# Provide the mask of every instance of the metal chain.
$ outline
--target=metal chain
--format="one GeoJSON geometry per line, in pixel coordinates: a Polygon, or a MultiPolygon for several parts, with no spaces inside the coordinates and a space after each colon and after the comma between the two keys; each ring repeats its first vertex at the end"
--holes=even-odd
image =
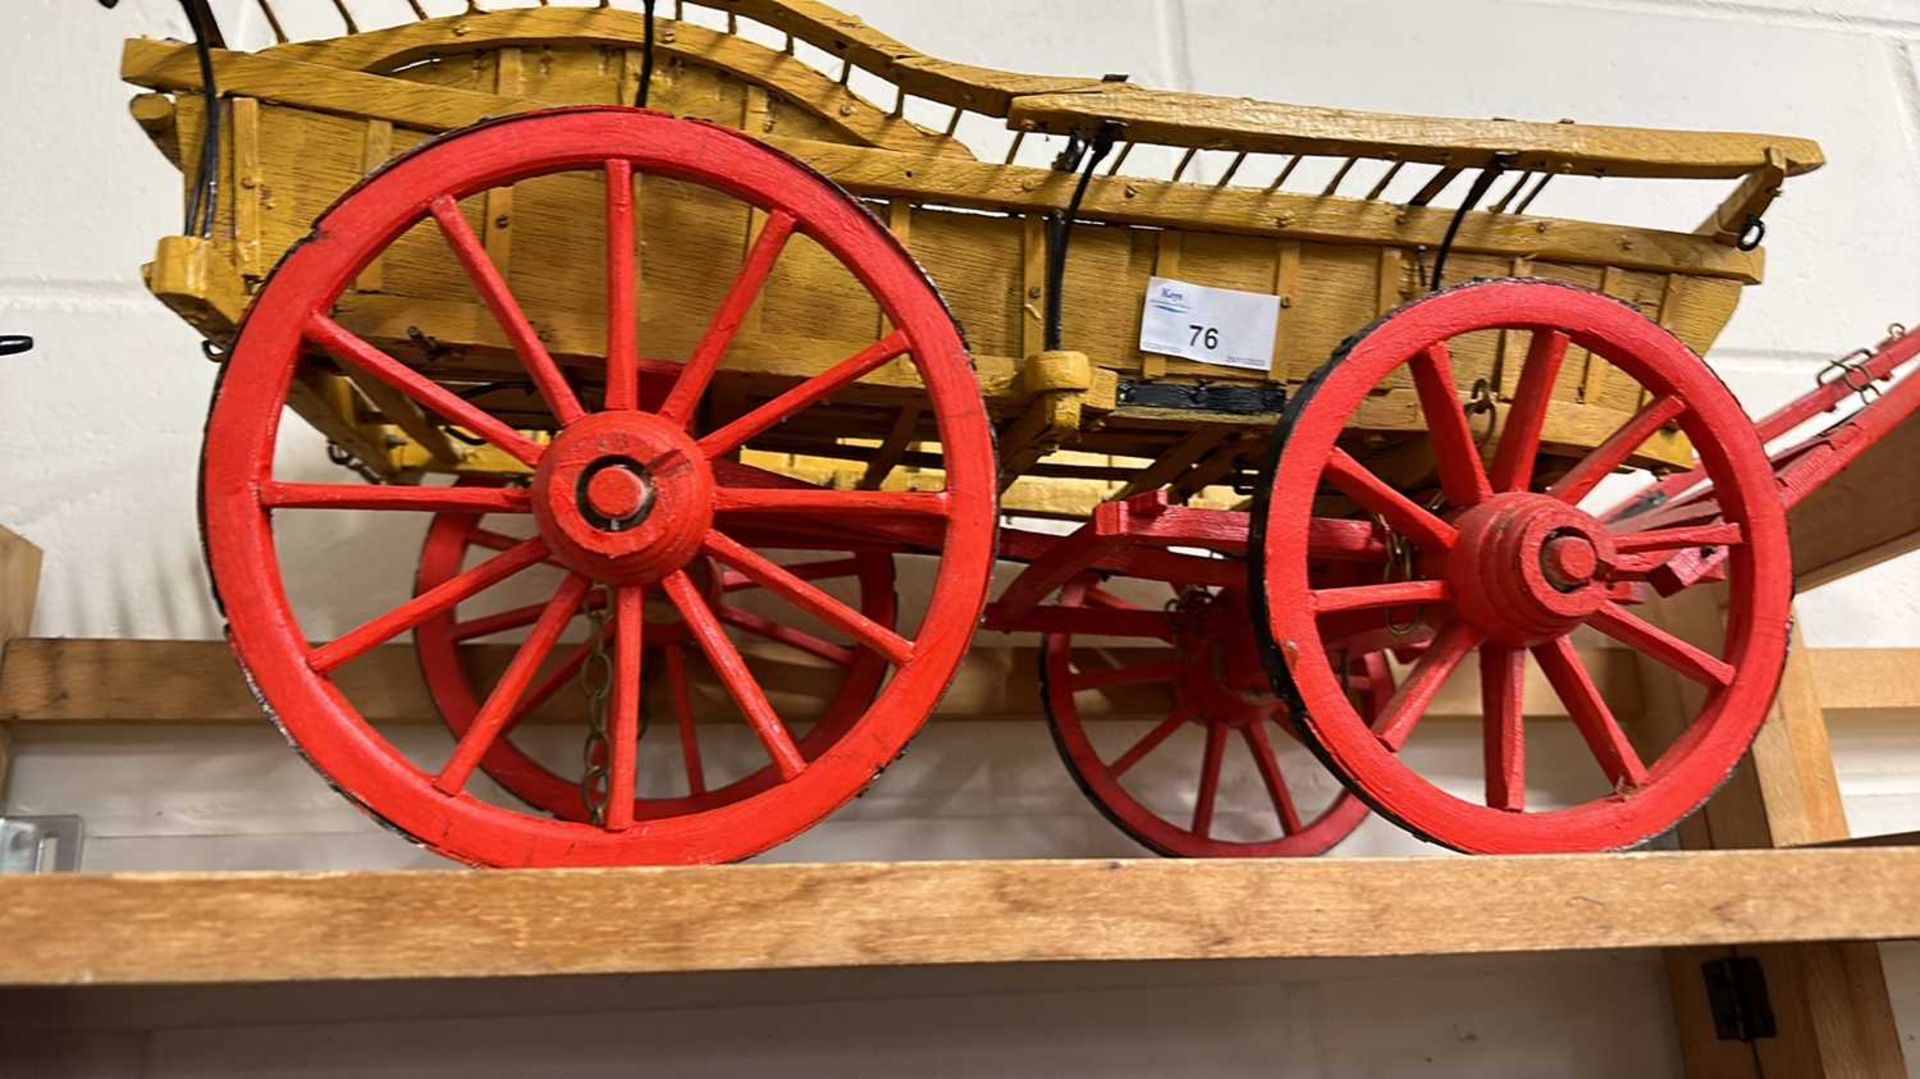
{"type": "Polygon", "coordinates": [[[328,442],[327,453],[330,463],[353,472],[367,483],[377,485],[383,483],[381,476],[351,453],[336,443],[328,442]]]}
{"type": "Polygon", "coordinates": [[[608,703],[614,680],[613,663],[607,648],[607,624],[613,598],[606,586],[601,587],[603,602],[587,611],[590,627],[589,651],[578,677],[588,703],[588,731],[583,743],[582,755],[583,769],[580,785],[582,804],[591,822],[596,825],[604,825],[608,798],[607,782],[610,745],[607,726],[608,703]]]}
{"type": "MultiPolygon", "coordinates": [[[[1382,578],[1383,584],[1414,580],[1416,548],[1411,540],[1395,531],[1381,514],[1370,514],[1375,525],[1384,534],[1387,552],[1382,578]]],[[[1396,621],[1394,607],[1385,608],[1386,627],[1391,635],[1398,639],[1409,637],[1419,623],[1418,606],[1412,608],[1412,616],[1403,623],[1396,621]]],[[[1430,511],[1436,511],[1444,502],[1444,493],[1437,493],[1425,507],[1430,511]]]]}

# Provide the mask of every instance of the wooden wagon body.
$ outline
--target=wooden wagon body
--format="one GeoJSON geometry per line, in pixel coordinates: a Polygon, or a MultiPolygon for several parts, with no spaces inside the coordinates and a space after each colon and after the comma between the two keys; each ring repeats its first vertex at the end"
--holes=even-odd
{"type": "MultiPolygon", "coordinates": [[[[1101,501],[1166,485],[1202,505],[1232,505],[1251,480],[1282,401],[1353,332],[1425,292],[1456,212],[1432,202],[1497,168],[1506,172],[1480,209],[1461,215],[1447,266],[1449,280],[1522,275],[1576,284],[1623,299],[1703,353],[1729,320],[1742,287],[1760,282],[1764,256],[1737,243],[1789,176],[1821,164],[1812,143],[1774,136],[1670,133],[1556,124],[1425,120],[1151,91],[1112,81],[1015,75],[931,59],[817,3],[764,0],[717,4],[729,27],[661,20],[651,105],[740,130],[794,156],[867,202],[928,272],[964,329],[996,432],[1008,511],[1082,517],[1101,501]],[[1141,352],[1140,308],[1150,275],[1279,296],[1282,311],[1270,370],[1260,374],[1141,352]],[[1527,215],[1535,194],[1557,176],[1718,180],[1723,198],[1693,235],[1527,215]],[[1078,204],[1060,296],[1048,296],[1049,219],[1069,206],[1076,172],[1015,162],[1029,133],[1089,134],[1116,123],[1121,144],[1078,204]],[[1011,154],[983,162],[960,138],[984,118],[1017,134],[1011,154]],[[1065,354],[1044,348],[1043,315],[1051,301],[1060,307],[1065,354]],[[945,129],[912,119],[939,108],[945,129]]],[[[643,67],[644,17],[615,9],[542,7],[461,15],[214,58],[222,108],[217,221],[209,236],[168,238],[148,273],[151,289],[216,342],[230,340],[261,281],[331,203],[389,160],[439,133],[539,107],[633,102],[643,67]]],[[[531,429],[552,422],[520,376],[507,341],[430,230],[404,241],[365,272],[338,308],[341,324],[531,429]]],[[[564,176],[493,190],[463,207],[549,348],[590,386],[606,353],[598,186],[564,176]]],[[[713,407],[722,422],[886,332],[876,305],[842,267],[804,242],[780,262],[735,345],[713,407]]],[[[766,217],[675,182],[646,178],[639,192],[640,338],[647,356],[679,359],[701,328],[678,313],[713,309],[766,217]]],[[[939,456],[930,424],[884,368],[831,411],[754,443],[754,461],[817,482],[902,488],[938,483],[939,456]]],[[[320,361],[303,373],[299,413],[374,473],[393,479],[424,471],[513,472],[517,463],[453,444],[393,394],[320,361]]],[[[195,187],[205,118],[198,64],[188,45],[131,41],[122,76],[158,92],[135,99],[134,114],[195,187]]],[[[1639,387],[1588,355],[1564,366],[1544,438],[1571,451],[1593,446],[1641,404],[1639,387]]],[[[1430,468],[1417,407],[1404,376],[1355,420],[1355,451],[1410,487],[1430,468]]],[[[1455,372],[1476,399],[1481,438],[1497,434],[1521,364],[1504,334],[1463,348],[1455,372]]],[[[1691,459],[1678,434],[1642,452],[1676,466],[1691,459]]]]}

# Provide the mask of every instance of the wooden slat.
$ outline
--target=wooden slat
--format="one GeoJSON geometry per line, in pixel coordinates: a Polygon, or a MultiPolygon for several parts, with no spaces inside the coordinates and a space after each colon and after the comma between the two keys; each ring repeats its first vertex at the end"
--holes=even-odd
{"type": "Polygon", "coordinates": [[[230,114],[232,147],[233,223],[236,268],[243,276],[256,279],[264,275],[262,237],[262,203],[266,178],[262,165],[260,141],[260,101],[252,98],[236,98],[230,104],[230,114]]]}
{"type": "MultiPolygon", "coordinates": [[[[365,122],[362,153],[362,170],[364,174],[370,174],[382,167],[392,158],[393,124],[388,120],[372,119],[365,122]]],[[[376,255],[361,272],[355,283],[355,288],[363,291],[378,292],[384,287],[384,257],[376,255]]]]}
{"type": "Polygon", "coordinates": [[[1825,162],[1819,146],[1809,140],[1775,135],[1672,131],[1500,120],[1470,120],[1363,112],[1140,88],[1122,84],[1085,91],[1027,96],[1015,100],[1008,116],[1012,124],[1049,134],[1091,129],[1108,120],[1124,123],[1130,140],[1178,146],[1345,158],[1357,156],[1467,168],[1486,167],[1498,157],[1515,170],[1628,177],[1733,179],[1768,164],[1770,151],[1778,151],[1790,176],[1812,171],[1825,162]]]}
{"type": "Polygon", "coordinates": [[[1041,214],[1027,214],[1023,220],[1021,254],[1022,294],[1020,318],[1022,358],[1034,356],[1045,349],[1044,317],[1048,240],[1047,222],[1041,214]]]}
{"type": "MultiPolygon", "coordinates": [[[[511,265],[514,187],[509,185],[487,189],[482,198],[481,235],[486,253],[504,280],[512,281],[511,265]]],[[[519,48],[504,48],[494,54],[492,90],[495,95],[509,99],[519,99],[523,94],[522,53],[519,48]]]]}
{"type": "Polygon", "coordinates": [[[1426,955],[1636,948],[1681,944],[1862,940],[1920,935],[1920,850],[1862,849],[1455,859],[1148,860],[874,863],[611,870],[272,874],[58,875],[0,878],[0,982],[21,985],[245,982],[416,977],[482,977],[1033,961],[1426,955]]]}

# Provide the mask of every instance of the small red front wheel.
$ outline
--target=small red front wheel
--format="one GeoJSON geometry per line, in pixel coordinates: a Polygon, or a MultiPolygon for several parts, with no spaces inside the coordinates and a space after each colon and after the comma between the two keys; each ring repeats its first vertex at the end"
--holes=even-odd
{"type": "Polygon", "coordinates": [[[1606,850],[1632,846],[1673,827],[1726,780],[1755,736],[1776,690],[1787,647],[1791,573],[1785,517],[1763,448],[1740,405],[1701,360],[1669,333],[1617,299],[1538,280],[1499,280],[1460,287],[1411,304],[1355,338],[1289,404],[1274,468],[1256,517],[1253,547],[1276,688],[1296,707],[1303,733],[1338,775],[1375,808],[1424,837],[1468,852],[1503,853],[1606,850]],[[1686,729],[1666,745],[1649,747],[1630,741],[1575,649],[1574,632],[1595,629],[1699,685],[1686,729]],[[1604,519],[1587,505],[1601,480],[1641,460],[1649,440],[1673,438],[1685,433],[1719,499],[1719,520],[1604,519]],[[1463,797],[1418,773],[1400,753],[1444,683],[1470,660],[1479,668],[1484,714],[1484,785],[1479,798],[1463,797]],[[1358,413],[1393,380],[1418,401],[1429,430],[1436,475],[1432,487],[1409,493],[1389,483],[1342,445],[1358,413]],[[1724,638],[1687,641],[1632,612],[1669,559],[1703,549],[1725,551],[1728,591],[1724,638]],[[1588,793],[1529,798],[1525,673],[1537,664],[1599,768],[1588,793]],[[1554,392],[1576,349],[1587,350],[1640,384],[1644,406],[1566,469],[1563,446],[1590,440],[1563,433],[1554,392]],[[1378,718],[1360,716],[1328,662],[1331,639],[1368,628],[1428,641],[1378,718]],[[1408,551],[1385,583],[1336,584],[1316,578],[1309,554],[1309,523],[1327,511],[1378,521],[1391,548],[1408,551]],[[1502,333],[1524,336],[1529,345],[1496,446],[1484,459],[1455,374],[1455,356],[1491,355],[1502,333]]]}
{"type": "MultiPolygon", "coordinates": [[[[1158,609],[1131,603],[1106,588],[1081,579],[1063,589],[1055,621],[1075,619],[1082,629],[1045,634],[1041,662],[1043,697],[1054,740],[1066,767],[1095,806],[1117,827],[1148,849],[1172,857],[1296,857],[1322,854],[1347,837],[1366,816],[1366,806],[1338,785],[1309,754],[1285,752],[1296,745],[1290,718],[1267,684],[1243,590],[1183,589],[1172,603],[1158,609]],[[1166,716],[1145,732],[1126,731],[1123,724],[1087,719],[1087,709],[1112,692],[1164,695],[1166,716]]],[[[1386,658],[1379,653],[1342,660],[1365,709],[1392,691],[1386,658]]]]}
{"type": "MultiPolygon", "coordinates": [[[[436,850],[464,862],[505,867],[736,861],[787,840],[857,794],[894,760],[934,707],[968,648],[984,602],[995,544],[996,492],[991,430],[965,345],[944,303],[904,249],[858,202],[797,162],[732,130],[633,109],[590,108],[521,115],[431,142],[379,172],[337,203],[281,264],[256,300],[215,395],[203,453],[202,502],[206,555],[236,653],[269,710],[312,764],[372,814],[436,850]],[[371,727],[335,676],[388,641],[543,564],[559,567],[523,641],[448,754],[410,750],[371,727]],[[275,471],[281,421],[302,370],[379,381],[455,433],[531,474],[528,487],[371,486],[292,482],[275,471]],[[613,628],[604,821],[579,822],[489,801],[473,779],[510,730],[580,611],[604,594],[613,628]],[[640,702],[651,603],[663,596],[746,720],[749,747],[774,778],[745,797],[638,818],[640,702]],[[290,514],[325,515],[351,533],[394,513],[518,516],[524,538],[318,647],[289,599],[283,568],[321,569],[328,588],[364,577],[353,555],[309,544],[284,563],[277,528],[290,514]],[[601,210],[605,239],[572,249],[604,252],[606,364],[556,358],[474,228],[462,203],[494,189],[558,179],[546,192],[589,192],[601,210]],[[830,628],[838,647],[879,657],[885,683],[832,743],[810,754],[734,643],[700,578],[714,564],[755,581],[805,624],[830,628]],[[489,386],[451,388],[354,331],[342,295],[377,258],[393,272],[438,253],[481,303],[450,305],[493,320],[523,370],[525,391],[496,397],[489,386]],[[817,487],[748,466],[740,451],[792,431],[843,431],[847,389],[886,365],[888,392],[932,421],[943,458],[944,489],[895,492],[817,487]],[[804,249],[812,272],[835,262],[886,318],[884,333],[831,359],[815,348],[780,381],[757,380],[773,396],[721,411],[710,400],[748,320],[789,243],[804,249]],[[642,356],[636,182],[660,205],[700,205],[702,219],[758,222],[753,241],[712,311],[688,313],[665,303],[647,325],[670,328],[642,356]],[[899,632],[760,552],[802,538],[815,548],[924,551],[934,584],[917,624],[899,632]]],[[[697,230],[649,235],[646,266],[718,283],[738,250],[697,230]]],[[[763,320],[761,347],[792,358],[807,328],[763,320]]]]}

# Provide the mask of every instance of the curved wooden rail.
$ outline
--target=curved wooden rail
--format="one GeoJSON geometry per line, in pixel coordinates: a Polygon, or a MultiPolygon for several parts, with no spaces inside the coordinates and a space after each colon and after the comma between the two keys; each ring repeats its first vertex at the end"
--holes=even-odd
{"type": "MultiPolygon", "coordinates": [[[[616,9],[540,7],[440,18],[324,40],[292,43],[261,50],[258,56],[378,75],[447,55],[565,42],[576,45],[639,50],[644,44],[644,16],[616,9]]],[[[658,53],[716,67],[802,106],[857,144],[901,151],[972,159],[972,153],[956,138],[921,127],[902,116],[890,114],[798,58],[738,36],[679,21],[661,30],[654,46],[658,53]]]]}

